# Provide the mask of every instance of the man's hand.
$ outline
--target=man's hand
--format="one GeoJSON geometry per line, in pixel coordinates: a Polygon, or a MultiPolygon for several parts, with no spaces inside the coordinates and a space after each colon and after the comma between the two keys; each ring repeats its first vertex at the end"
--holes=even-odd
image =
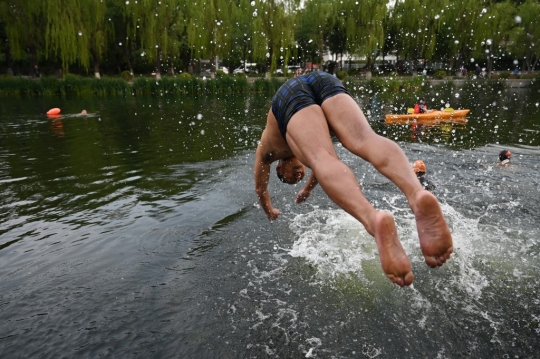
{"type": "Polygon", "coordinates": [[[304,188],[297,193],[296,198],[296,203],[299,204],[305,202],[309,197],[311,195],[311,191],[307,190],[304,188]]]}
{"type": "Polygon", "coordinates": [[[272,208],[267,214],[268,219],[272,221],[275,220],[277,220],[280,214],[280,210],[276,208],[272,208]]]}

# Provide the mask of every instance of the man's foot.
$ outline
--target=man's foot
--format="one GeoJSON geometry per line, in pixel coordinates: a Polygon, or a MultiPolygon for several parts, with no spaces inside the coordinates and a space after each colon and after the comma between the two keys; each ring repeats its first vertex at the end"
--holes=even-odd
{"type": "Polygon", "coordinates": [[[377,212],[374,225],[374,234],[378,248],[383,270],[389,279],[394,283],[402,287],[411,284],[414,279],[414,275],[411,270],[411,264],[398,238],[395,224],[393,216],[389,213],[385,212],[377,212]]]}
{"type": "Polygon", "coordinates": [[[424,256],[426,264],[432,267],[442,266],[450,257],[453,250],[453,246],[452,237],[437,200],[433,194],[426,190],[423,190],[416,193],[415,199],[415,203],[412,209],[415,215],[418,233],[422,252],[424,256]]]}

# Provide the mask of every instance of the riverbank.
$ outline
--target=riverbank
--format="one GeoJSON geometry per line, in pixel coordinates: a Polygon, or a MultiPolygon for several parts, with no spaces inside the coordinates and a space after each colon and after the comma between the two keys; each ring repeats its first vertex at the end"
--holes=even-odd
{"type": "MultiPolygon", "coordinates": [[[[140,77],[130,82],[118,77],[100,79],[68,75],[63,78],[47,77],[37,79],[21,77],[0,77],[0,96],[64,96],[71,95],[94,96],[181,95],[225,94],[258,92],[263,93],[273,93],[288,79],[285,77],[273,77],[269,78],[237,76],[220,76],[212,79],[189,76],[170,77],[166,76],[158,80],[154,78],[140,77]]],[[[374,77],[370,79],[347,77],[343,79],[344,83],[361,85],[377,91],[391,92],[407,90],[416,91],[421,91],[426,84],[437,85],[450,85],[458,87],[462,87],[474,82],[495,83],[499,85],[511,88],[526,88],[540,83],[537,78],[533,79],[458,79],[454,78],[436,79],[418,76],[414,77],[374,77]]]]}

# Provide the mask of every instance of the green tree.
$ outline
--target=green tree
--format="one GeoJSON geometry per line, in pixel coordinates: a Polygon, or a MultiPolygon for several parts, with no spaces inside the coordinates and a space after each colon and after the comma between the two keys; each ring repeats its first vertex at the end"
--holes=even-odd
{"type": "Polygon", "coordinates": [[[540,59],[540,4],[534,0],[527,0],[517,8],[517,16],[514,18],[516,25],[511,33],[509,46],[515,56],[522,59],[527,67],[527,71],[532,71],[538,63],[540,59]]]}
{"type": "Polygon", "coordinates": [[[46,20],[43,15],[43,7],[41,2],[30,0],[2,0],[0,3],[0,20],[4,25],[7,43],[6,49],[6,59],[23,60],[28,60],[31,66],[37,64],[39,59],[43,52],[45,41],[42,30],[45,26],[46,20]]]}
{"type": "Polygon", "coordinates": [[[505,51],[504,48],[508,43],[511,30],[514,25],[514,20],[516,12],[516,8],[513,3],[507,0],[507,1],[497,3],[489,8],[483,9],[477,21],[477,26],[478,30],[475,38],[477,45],[476,49],[474,53],[485,52],[487,59],[487,69],[488,77],[490,77],[492,69],[493,59],[505,51]]]}
{"type": "Polygon", "coordinates": [[[296,11],[295,30],[295,42],[296,56],[299,60],[315,62],[320,62],[324,54],[326,47],[326,41],[331,33],[330,29],[329,14],[332,9],[332,5],[330,1],[325,0],[305,1],[305,8],[296,11]]]}
{"type": "Polygon", "coordinates": [[[128,37],[133,38],[136,42],[139,54],[149,62],[154,64],[157,79],[161,77],[161,72],[162,62],[171,55],[174,56],[179,54],[180,44],[178,40],[178,36],[181,32],[178,1],[174,0],[142,0],[136,1],[132,0],[130,1],[125,1],[124,9],[128,22],[128,37]]]}
{"type": "Polygon", "coordinates": [[[107,27],[105,20],[106,2],[87,0],[70,1],[64,0],[44,0],[43,4],[46,21],[45,34],[47,56],[59,57],[65,72],[68,72],[69,65],[78,63],[88,70],[90,63],[91,56],[94,63],[94,71],[96,78],[100,76],[99,68],[100,58],[105,51],[107,27]]]}
{"type": "Polygon", "coordinates": [[[334,24],[342,22],[336,18],[341,18],[345,27],[345,34],[346,42],[345,47],[347,52],[351,55],[367,58],[367,67],[372,63],[379,50],[383,46],[384,36],[383,22],[385,17],[387,7],[387,2],[383,0],[367,0],[363,1],[351,0],[344,0],[339,2],[334,2],[334,11],[332,12],[334,19],[334,24]]]}
{"type": "Polygon", "coordinates": [[[391,16],[395,23],[393,27],[395,35],[394,41],[395,45],[405,57],[414,59],[415,63],[420,59],[430,60],[434,57],[437,41],[437,34],[441,24],[441,11],[445,4],[445,1],[436,2],[421,0],[406,0],[397,2],[391,10],[391,16]]]}
{"type": "Polygon", "coordinates": [[[291,11],[297,7],[298,2],[294,0],[276,1],[278,0],[269,0],[265,2],[257,2],[253,8],[253,54],[255,61],[265,63],[267,71],[273,72],[281,61],[286,60],[290,57],[290,51],[295,44],[294,35],[294,13],[291,11]]]}

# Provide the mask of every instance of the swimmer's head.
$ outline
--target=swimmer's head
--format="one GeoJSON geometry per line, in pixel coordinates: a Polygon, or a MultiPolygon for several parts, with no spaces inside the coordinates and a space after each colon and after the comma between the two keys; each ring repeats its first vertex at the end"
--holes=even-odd
{"type": "Polygon", "coordinates": [[[295,184],[301,181],[304,177],[306,172],[306,168],[294,155],[285,159],[279,160],[278,164],[276,168],[276,173],[279,179],[284,183],[291,184],[295,184]]]}
{"type": "Polygon", "coordinates": [[[503,150],[499,153],[499,157],[500,161],[510,160],[511,156],[511,152],[507,150],[503,150]]]}
{"type": "Polygon", "coordinates": [[[424,162],[422,160],[418,160],[413,163],[413,171],[418,175],[425,174],[426,170],[426,166],[424,162]]]}

